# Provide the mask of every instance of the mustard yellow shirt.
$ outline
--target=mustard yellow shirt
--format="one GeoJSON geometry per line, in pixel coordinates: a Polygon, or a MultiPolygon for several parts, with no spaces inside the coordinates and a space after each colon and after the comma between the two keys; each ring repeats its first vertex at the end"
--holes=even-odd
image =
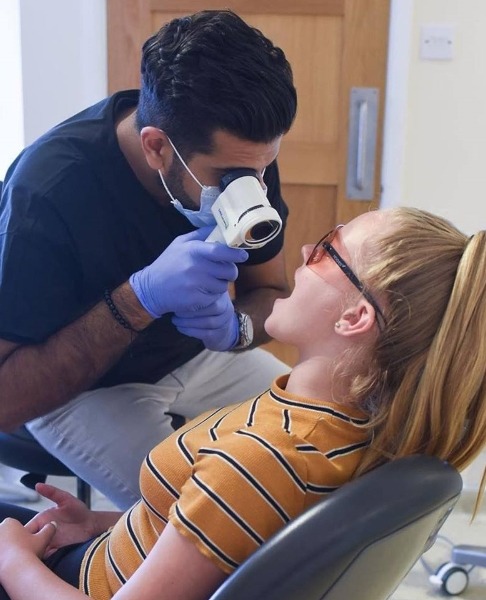
{"type": "Polygon", "coordinates": [[[284,390],[288,375],[275,380],[270,390],[247,402],[208,412],[184,426],[152,450],[142,466],[140,480],[142,499],[123,516],[113,529],[95,540],[84,558],[80,579],[80,589],[96,600],[109,600],[141,564],[169,521],[206,556],[225,572],[230,573],[269,537],[300,513],[351,478],[369,441],[368,432],[363,427],[368,421],[366,415],[357,409],[289,394],[284,390]]]}

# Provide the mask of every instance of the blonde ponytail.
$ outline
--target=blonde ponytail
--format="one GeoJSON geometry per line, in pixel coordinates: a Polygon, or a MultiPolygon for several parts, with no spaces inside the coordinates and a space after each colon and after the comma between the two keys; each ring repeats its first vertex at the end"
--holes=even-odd
{"type": "Polygon", "coordinates": [[[388,326],[378,340],[369,375],[355,382],[355,392],[364,401],[373,397],[372,412],[373,442],[357,473],[362,473],[390,459],[416,453],[432,454],[448,461],[460,470],[466,467],[479,453],[486,443],[486,232],[480,232],[469,240],[448,222],[423,211],[409,208],[392,210],[393,232],[377,243],[366,276],[368,285],[386,298],[388,326]]]}

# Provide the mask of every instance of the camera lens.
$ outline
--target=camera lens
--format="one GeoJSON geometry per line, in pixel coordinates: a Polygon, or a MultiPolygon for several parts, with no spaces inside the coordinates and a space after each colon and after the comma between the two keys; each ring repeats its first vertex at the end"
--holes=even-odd
{"type": "Polygon", "coordinates": [[[246,239],[249,241],[253,240],[258,241],[262,241],[266,239],[272,235],[279,227],[279,223],[275,221],[262,221],[253,226],[247,233],[246,239]]]}

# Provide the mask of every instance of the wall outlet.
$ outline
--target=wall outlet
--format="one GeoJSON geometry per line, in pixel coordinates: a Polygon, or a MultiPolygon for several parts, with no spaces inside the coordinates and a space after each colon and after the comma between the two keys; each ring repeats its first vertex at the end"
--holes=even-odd
{"type": "Polygon", "coordinates": [[[422,25],[420,35],[420,58],[424,60],[453,60],[454,38],[454,27],[451,25],[422,25]]]}

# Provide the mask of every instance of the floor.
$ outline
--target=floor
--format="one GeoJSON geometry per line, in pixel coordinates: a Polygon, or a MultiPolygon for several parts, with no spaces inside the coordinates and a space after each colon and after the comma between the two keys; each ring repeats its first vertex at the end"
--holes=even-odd
{"type": "MultiPolygon", "coordinates": [[[[472,501],[464,500],[458,504],[442,528],[435,544],[412,569],[392,596],[390,600],[421,600],[452,597],[442,593],[440,589],[429,582],[429,575],[435,572],[442,564],[450,562],[452,545],[466,544],[484,546],[485,556],[486,558],[486,509],[483,509],[471,525],[472,501]]],[[[453,598],[467,600],[486,600],[486,568],[475,567],[470,571],[468,586],[462,594],[453,598]]]]}
{"type": "MultiPolygon", "coordinates": [[[[444,563],[449,562],[452,544],[468,544],[484,546],[486,551],[486,507],[481,511],[472,524],[470,524],[472,504],[472,495],[464,495],[444,525],[436,543],[412,569],[402,583],[389,600],[426,600],[450,597],[443,594],[439,589],[429,582],[429,575],[444,563]]],[[[486,568],[474,567],[469,575],[469,583],[466,590],[459,596],[453,597],[465,600],[486,600],[486,568]]],[[[23,493],[23,486],[15,484],[19,474],[9,470],[5,472],[5,467],[0,466],[0,480],[7,481],[4,485],[6,491],[8,487],[12,493],[23,493]]],[[[92,496],[93,509],[110,510],[115,508],[106,498],[94,490],[92,496]]],[[[52,477],[49,482],[75,494],[75,482],[74,478],[52,477]]],[[[50,504],[47,500],[39,499],[33,502],[35,495],[26,501],[17,498],[16,502],[34,510],[41,510],[50,504]]],[[[0,484],[0,496],[2,491],[0,484]]]]}

